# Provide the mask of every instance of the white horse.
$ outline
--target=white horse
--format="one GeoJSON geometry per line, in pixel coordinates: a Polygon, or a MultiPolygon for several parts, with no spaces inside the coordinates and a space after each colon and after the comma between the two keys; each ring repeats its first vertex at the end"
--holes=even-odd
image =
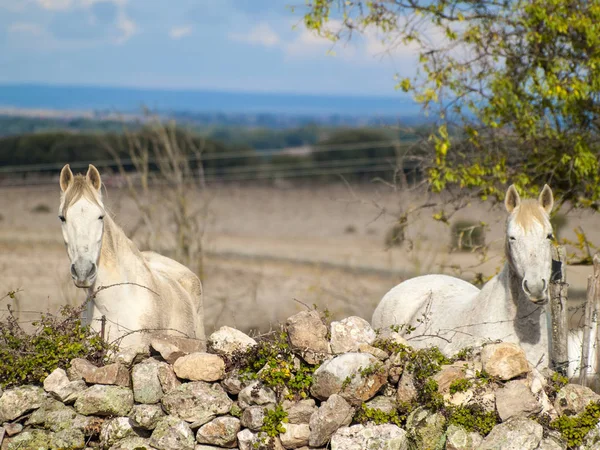
{"type": "Polygon", "coordinates": [[[173,260],[152,252],[141,252],[107,213],[102,202],[100,173],[90,164],[86,176],[80,175],[74,176],[68,164],[63,167],[60,176],[61,191],[59,217],[62,223],[62,232],[71,264],[70,273],[76,286],[87,290],[89,301],[87,318],[94,330],[100,330],[101,324],[99,320],[102,316],[106,317],[105,337],[109,342],[122,337],[121,348],[138,346],[148,340],[147,332],[130,332],[138,330],[162,330],[167,333],[177,331],[190,338],[205,339],[202,288],[199,278],[186,267],[173,260]]]}
{"type": "Polygon", "coordinates": [[[546,184],[537,200],[522,200],[514,186],[510,187],[506,194],[505,205],[509,215],[506,224],[505,251],[507,260],[501,272],[484,285],[481,290],[466,281],[446,275],[426,275],[407,280],[390,290],[383,298],[373,314],[372,326],[382,329],[395,325],[417,325],[413,332],[402,326],[405,337],[417,348],[433,345],[439,346],[443,353],[449,356],[466,346],[479,345],[488,340],[501,340],[520,344],[524,349],[528,359],[534,366],[547,367],[549,363],[549,320],[545,306],[548,302],[548,290],[552,264],[551,250],[553,235],[549,216],[554,204],[552,190],[546,184]]]}

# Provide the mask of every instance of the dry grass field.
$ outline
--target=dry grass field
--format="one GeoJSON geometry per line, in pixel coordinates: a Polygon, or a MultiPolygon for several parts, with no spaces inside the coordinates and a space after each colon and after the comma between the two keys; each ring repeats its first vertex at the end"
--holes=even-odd
{"type": "MultiPolygon", "coordinates": [[[[203,217],[205,258],[204,285],[207,332],[226,324],[245,330],[266,330],[273,324],[304,308],[303,303],[329,309],[335,319],[356,314],[369,320],[377,303],[389,289],[407,277],[420,274],[445,272],[471,279],[476,270],[492,275],[502,263],[503,208],[474,202],[455,217],[486,221],[491,226],[485,237],[490,246],[489,260],[479,267],[476,254],[450,251],[450,228],[432,220],[430,210],[410,219],[406,233],[413,244],[404,243],[401,247],[386,248],[383,238],[394,222],[399,206],[419,202],[418,198],[407,198],[382,186],[366,185],[349,187],[341,183],[313,186],[280,185],[276,186],[236,185],[215,186],[194,197],[196,202],[209,205],[203,217]]],[[[60,305],[77,303],[85,299],[85,294],[74,287],[70,279],[68,259],[63,245],[57,211],[60,189],[56,186],[46,187],[0,188],[0,298],[7,291],[20,289],[15,301],[5,297],[0,303],[0,312],[10,303],[18,311],[20,320],[28,321],[37,317],[37,311],[56,311],[60,305]]],[[[130,234],[138,222],[138,211],[123,189],[109,188],[105,201],[116,221],[130,234]]],[[[573,228],[581,225],[592,241],[600,243],[599,219],[590,213],[570,212],[564,237],[574,237],[573,228]]],[[[583,294],[590,267],[577,266],[568,268],[571,298],[575,300],[583,294]]],[[[163,217],[163,227],[168,231],[169,217],[163,217]]],[[[133,239],[142,243],[140,232],[133,239]]]]}

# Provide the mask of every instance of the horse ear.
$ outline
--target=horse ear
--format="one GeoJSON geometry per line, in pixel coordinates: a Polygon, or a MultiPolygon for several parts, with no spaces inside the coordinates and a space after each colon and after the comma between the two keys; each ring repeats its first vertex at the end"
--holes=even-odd
{"type": "Polygon", "coordinates": [[[520,197],[513,183],[508,189],[505,198],[505,204],[506,210],[510,213],[520,205],[521,201],[520,197]]]}
{"type": "Polygon", "coordinates": [[[100,191],[102,183],[101,182],[101,178],[99,172],[95,166],[91,164],[90,163],[86,176],[87,181],[92,185],[92,187],[98,191],[100,191]]]}
{"type": "Polygon", "coordinates": [[[543,189],[539,196],[539,201],[540,205],[549,215],[552,210],[554,205],[553,193],[551,189],[546,183],[543,189]]]}
{"type": "Polygon", "coordinates": [[[61,171],[59,180],[61,191],[64,192],[67,190],[73,180],[74,177],[69,164],[66,164],[62,169],[61,171]]]}

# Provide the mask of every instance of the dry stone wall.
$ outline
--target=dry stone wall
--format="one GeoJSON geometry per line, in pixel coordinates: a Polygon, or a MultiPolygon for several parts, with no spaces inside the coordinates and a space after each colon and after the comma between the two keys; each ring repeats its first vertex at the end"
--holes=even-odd
{"type": "Polygon", "coordinates": [[[415,351],[395,330],[373,330],[366,321],[356,316],[330,323],[314,310],[297,313],[272,335],[256,340],[232,328],[223,327],[208,338],[208,350],[200,342],[156,335],[146,348],[118,353],[107,366],[97,367],[83,359],[73,360],[67,370],[55,369],[40,386],[17,386],[0,391],[0,438],[2,450],[47,449],[155,449],[162,450],[273,449],[394,450],[423,449],[465,450],[469,449],[544,450],[573,448],[600,449],[600,429],[594,408],[600,397],[585,387],[564,383],[558,375],[548,371],[540,372],[527,363],[523,350],[513,343],[491,343],[479,349],[470,349],[449,360],[434,350],[415,351]],[[582,425],[575,421],[570,436],[566,418],[585,417],[582,425]]]}

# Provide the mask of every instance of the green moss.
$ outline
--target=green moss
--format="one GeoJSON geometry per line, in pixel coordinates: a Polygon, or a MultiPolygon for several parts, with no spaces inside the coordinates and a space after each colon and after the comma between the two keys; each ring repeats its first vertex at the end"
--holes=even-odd
{"type": "Polygon", "coordinates": [[[475,405],[472,406],[461,406],[451,407],[447,409],[448,419],[448,423],[464,427],[469,432],[475,431],[485,436],[490,433],[496,424],[501,423],[495,411],[491,412],[486,412],[482,407],[475,405]]]}
{"type": "Polygon", "coordinates": [[[236,404],[235,404],[231,407],[230,411],[230,415],[235,416],[233,417],[241,418],[242,414],[242,411],[240,407],[236,404]]]}
{"type": "Polygon", "coordinates": [[[563,376],[556,372],[555,371],[548,380],[545,390],[546,394],[548,395],[549,399],[554,400],[559,390],[566,385],[569,381],[567,377],[563,376]]]}
{"type": "Polygon", "coordinates": [[[267,409],[263,420],[263,424],[260,430],[268,436],[273,438],[286,431],[282,423],[288,423],[287,414],[281,405],[277,405],[275,409],[267,409]]]}
{"type": "Polygon", "coordinates": [[[361,424],[364,424],[368,422],[372,422],[378,425],[390,423],[401,427],[405,420],[399,415],[397,410],[387,413],[379,409],[370,408],[363,402],[358,409],[354,417],[354,422],[361,424]]]}
{"type": "Polygon", "coordinates": [[[420,406],[422,406],[431,411],[434,412],[441,410],[444,406],[444,400],[442,394],[439,393],[439,388],[438,384],[435,380],[431,379],[427,379],[421,386],[417,387],[417,400],[420,406]]]}
{"type": "Polygon", "coordinates": [[[585,437],[598,423],[600,419],[600,403],[594,402],[587,405],[583,412],[576,416],[570,416],[562,415],[550,423],[550,428],[559,431],[566,442],[569,448],[573,448],[582,444],[585,437]]]}
{"type": "Polygon", "coordinates": [[[307,398],[313,379],[313,374],[318,366],[309,365],[302,360],[296,358],[289,345],[287,332],[281,331],[272,334],[259,341],[257,345],[244,352],[235,354],[229,362],[229,366],[238,368],[242,376],[248,379],[258,379],[268,386],[280,392],[286,387],[290,392],[288,399],[300,399],[307,398]]]}
{"type": "Polygon", "coordinates": [[[9,308],[9,315],[0,322],[0,385],[4,387],[19,384],[41,384],[50,373],[57,368],[66,369],[73,358],[85,358],[97,363],[101,363],[108,352],[116,348],[105,343],[98,334],[89,327],[82,325],[80,319],[82,308],[63,307],[59,315],[43,314],[38,321],[32,323],[36,328],[33,333],[28,333],[23,330],[9,308]]]}
{"type": "Polygon", "coordinates": [[[472,383],[470,380],[463,378],[455,380],[450,384],[449,388],[449,392],[452,396],[453,395],[459,392],[464,392],[468,390],[468,389],[472,387],[472,383]]]}

